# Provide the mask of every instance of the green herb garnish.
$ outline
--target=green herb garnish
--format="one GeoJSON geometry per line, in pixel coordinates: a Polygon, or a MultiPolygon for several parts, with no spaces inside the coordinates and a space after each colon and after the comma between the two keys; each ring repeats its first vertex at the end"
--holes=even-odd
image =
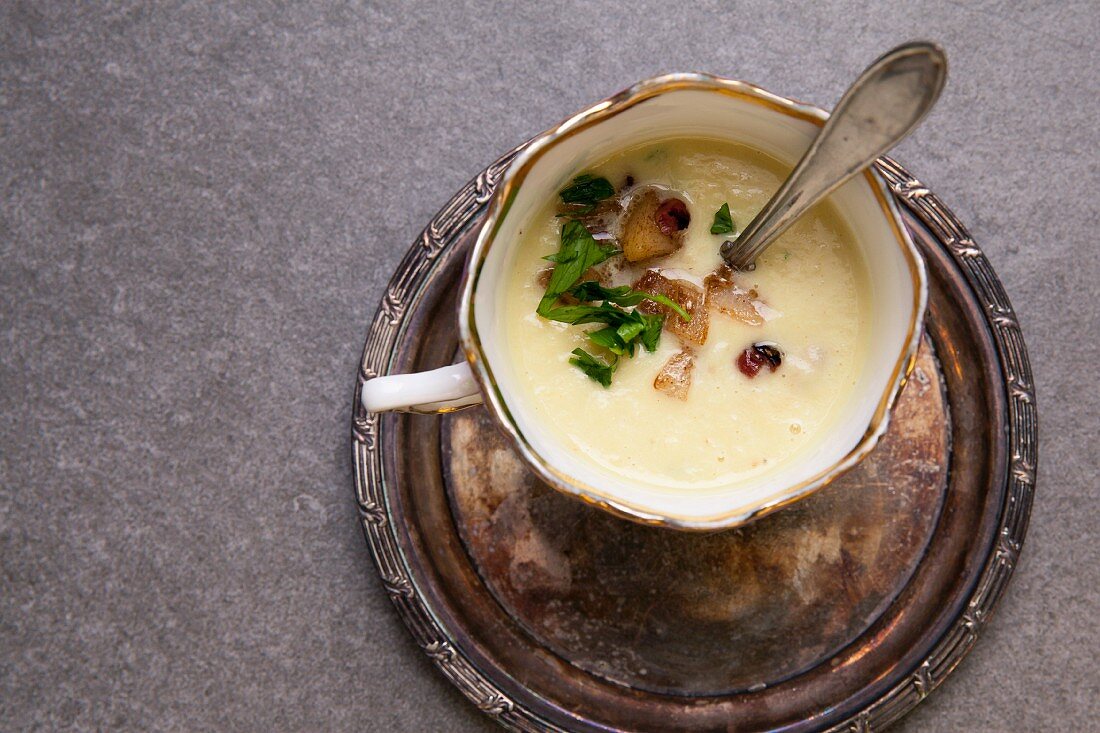
{"type": "MultiPolygon", "coordinates": [[[[619,253],[613,246],[598,242],[580,221],[571,220],[562,225],[560,251],[543,258],[555,264],[545,292],[537,308],[538,315],[550,320],[577,325],[598,323],[604,326],[585,333],[592,344],[609,352],[610,358],[606,361],[580,348],[574,350],[569,362],[605,387],[610,386],[613,374],[621,357],[633,357],[639,344],[647,351],[652,352],[657,348],[664,321],[664,316],[647,314],[631,308],[647,299],[671,308],[686,322],[692,317],[681,306],[665,296],[632,290],[629,286],[608,288],[593,280],[577,283],[588,269],[619,253]],[[568,292],[581,303],[576,305],[559,305],[559,299],[568,292]]],[[[582,176],[573,183],[587,184],[600,179],[582,176]]]]}
{"type": "Polygon", "coordinates": [[[728,203],[724,203],[720,209],[715,212],[713,222],[710,231],[713,234],[724,234],[734,232],[734,226],[728,203]]]}
{"type": "MultiPolygon", "coordinates": [[[[549,320],[577,325],[596,323],[604,324],[604,328],[589,331],[586,335],[593,344],[607,350],[617,356],[634,357],[638,343],[648,352],[654,352],[658,345],[665,317],[658,314],[647,314],[636,310],[625,310],[606,300],[600,305],[583,304],[558,306],[548,309],[541,315],[549,320]]],[[[611,372],[607,373],[608,384],[604,384],[602,377],[596,377],[589,364],[581,364],[574,360],[570,360],[592,378],[608,387],[611,372]]],[[[587,289],[599,284],[586,281],[587,289]]],[[[636,293],[631,294],[651,298],[650,294],[636,293]]],[[[679,312],[683,309],[669,301],[679,312]]],[[[613,372],[617,362],[613,362],[610,368],[613,372]]],[[[663,296],[655,296],[663,300],[668,300],[663,296]]],[[[685,313],[685,321],[691,317],[685,313]]]]}
{"type": "MultiPolygon", "coordinates": [[[[602,305],[569,305],[550,308],[539,314],[550,320],[577,325],[591,323],[603,323],[614,326],[629,322],[633,322],[644,325],[641,319],[645,314],[635,310],[629,311],[619,308],[610,302],[605,301],[602,305]]],[[[690,315],[674,302],[664,296],[638,293],[646,299],[651,299],[674,308],[685,322],[691,321],[690,315]]]]}
{"type": "Polygon", "coordinates": [[[563,226],[561,234],[561,245],[558,252],[543,258],[555,263],[546,291],[537,308],[538,313],[545,316],[560,296],[569,290],[589,268],[604,261],[618,252],[613,246],[597,242],[582,223],[574,220],[568,222],[563,226]]]}
{"type": "Polygon", "coordinates": [[[673,310],[686,322],[691,320],[690,314],[677,303],[663,295],[633,290],[628,286],[622,286],[614,288],[605,288],[595,281],[583,281],[569,292],[580,301],[589,301],[604,300],[625,307],[637,306],[642,300],[648,299],[666,306],[673,310]]]}
{"type": "Polygon", "coordinates": [[[642,343],[647,352],[654,352],[658,345],[664,320],[664,316],[643,314],[642,317],[645,322],[645,328],[642,334],[642,343]]]}
{"type": "Polygon", "coordinates": [[[604,177],[596,177],[590,174],[583,174],[578,176],[565,188],[560,191],[559,196],[564,204],[576,204],[592,206],[597,202],[610,197],[614,194],[614,189],[610,182],[604,177]]]}
{"type": "Polygon", "coordinates": [[[626,311],[605,302],[599,306],[568,306],[551,310],[548,319],[579,325],[590,323],[605,323],[608,327],[587,333],[590,340],[618,354],[625,353],[633,357],[635,343],[639,341],[648,352],[654,351],[658,345],[664,317],[658,314],[646,314],[636,310],[626,311]]]}
{"type": "Polygon", "coordinates": [[[607,349],[613,353],[620,356],[625,355],[633,357],[635,349],[635,343],[633,339],[629,340],[624,340],[620,334],[619,329],[609,326],[605,328],[588,332],[587,337],[594,344],[607,349]]]}
{"type": "Polygon", "coordinates": [[[577,325],[581,325],[589,323],[602,323],[616,327],[625,321],[633,312],[620,309],[609,303],[596,306],[590,305],[573,305],[561,306],[549,309],[541,315],[549,320],[577,325]]]}
{"type": "Polygon", "coordinates": [[[610,386],[613,373],[617,365],[618,360],[614,359],[608,364],[582,349],[578,348],[572,351],[573,357],[569,362],[584,371],[588,376],[606,387],[610,386]]]}

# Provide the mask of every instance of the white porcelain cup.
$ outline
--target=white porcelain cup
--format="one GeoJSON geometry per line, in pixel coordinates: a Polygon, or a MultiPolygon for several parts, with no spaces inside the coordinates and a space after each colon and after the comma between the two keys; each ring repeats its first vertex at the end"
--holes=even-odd
{"type": "Polygon", "coordinates": [[[459,334],[467,361],[430,372],[376,377],[363,384],[362,401],[368,411],[444,412],[483,402],[529,467],[551,486],[627,518],[681,529],[710,530],[736,526],[814,492],[856,464],[871,451],[886,429],[892,405],[916,357],[927,294],[925,265],[908,236],[885,184],[872,170],[853,179],[830,196],[849,227],[870,274],[872,309],[870,343],[860,377],[837,426],[820,447],[775,473],[702,492],[641,487],[610,470],[591,466],[534,418],[532,409],[522,400],[508,355],[501,315],[511,250],[521,241],[518,232],[557,191],[586,168],[625,148],[675,137],[723,139],[754,147],[794,167],[828,116],[823,110],[774,95],[749,84],[701,74],[676,74],[646,80],[578,114],[540,136],[516,158],[501,179],[466,265],[458,314],[459,334]]]}

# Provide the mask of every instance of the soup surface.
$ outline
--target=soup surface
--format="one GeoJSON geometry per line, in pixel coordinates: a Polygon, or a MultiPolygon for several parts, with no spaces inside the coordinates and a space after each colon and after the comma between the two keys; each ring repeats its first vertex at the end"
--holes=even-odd
{"type": "Polygon", "coordinates": [[[600,240],[622,248],[623,223],[645,195],[683,200],[691,219],[678,234],[679,250],[631,263],[619,254],[597,267],[604,285],[639,287],[649,271],[701,294],[692,320],[697,326],[705,308],[708,324],[703,344],[669,330],[677,315],[666,309],[665,327],[654,352],[638,347],[633,358],[620,357],[607,387],[569,361],[579,347],[606,363],[616,358],[592,343],[587,334],[604,326],[555,322],[535,313],[547,287],[547,256],[558,252],[568,217],[556,195],[523,229],[509,269],[505,311],[507,347],[525,399],[541,424],[553,427],[567,445],[593,463],[645,484],[676,489],[703,489],[774,471],[815,447],[837,421],[838,413],[859,378],[870,326],[868,277],[845,224],[828,200],[805,214],[763,254],[752,271],[725,273],[742,305],[749,303],[748,317],[736,317],[715,307],[705,279],[722,265],[719,246],[739,233],[780,185],[789,168],[756,150],[718,141],[678,138],[625,151],[583,171],[606,179],[614,188],[606,232],[593,231],[600,240]],[[733,232],[716,234],[710,231],[723,204],[728,204],[733,232]]]}

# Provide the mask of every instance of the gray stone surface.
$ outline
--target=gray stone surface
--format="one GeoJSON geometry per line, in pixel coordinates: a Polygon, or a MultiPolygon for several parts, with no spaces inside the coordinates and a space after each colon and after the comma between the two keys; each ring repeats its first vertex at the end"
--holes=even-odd
{"type": "Polygon", "coordinates": [[[379,585],[356,523],[348,445],[350,399],[357,358],[384,282],[427,218],[495,155],[592,101],[656,71],[701,69],[737,76],[799,98],[831,106],[852,76],[885,47],[915,36],[942,40],[953,62],[950,84],[936,113],[896,154],[955,208],[997,268],[1020,316],[1035,368],[1043,431],[1038,501],[1018,574],[988,631],[955,676],[900,728],[907,731],[1097,730],[1100,558],[1096,537],[1098,311],[1097,217],[1100,11],[1095,3],[853,3],[831,0],[804,5],[609,3],[237,4],[8,2],[0,7],[0,730],[493,730],[413,646],[379,585]]]}

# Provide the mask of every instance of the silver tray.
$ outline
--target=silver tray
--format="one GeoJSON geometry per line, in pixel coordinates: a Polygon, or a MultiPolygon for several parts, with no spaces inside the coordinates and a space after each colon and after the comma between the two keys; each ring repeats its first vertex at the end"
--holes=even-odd
{"type": "Polygon", "coordinates": [[[371,376],[437,367],[456,360],[455,290],[467,249],[499,176],[519,148],[494,163],[450,200],[407,253],[390,282],[368,334],[353,403],[353,447],[357,500],[364,533],[385,588],[417,644],[473,703],[506,727],[523,731],[706,730],[879,731],[912,709],[948,676],[976,641],[1012,575],[1027,527],[1035,481],[1037,426],[1031,373],[1018,322],[995,274],[960,222],[930,191],[889,158],[878,163],[929,266],[931,303],[917,369],[901,397],[888,437],[863,465],[814,497],[738,530],[702,536],[640,526],[604,514],[550,490],[525,472],[481,408],[445,416],[367,415],[358,403],[362,381],[371,376]]]}

